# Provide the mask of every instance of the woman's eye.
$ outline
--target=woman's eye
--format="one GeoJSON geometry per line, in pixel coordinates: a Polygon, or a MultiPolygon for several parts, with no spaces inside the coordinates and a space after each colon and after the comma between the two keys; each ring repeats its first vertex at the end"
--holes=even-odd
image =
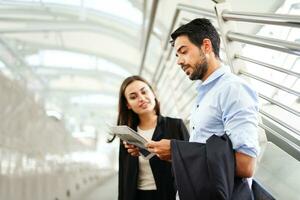
{"type": "Polygon", "coordinates": [[[140,93],[145,94],[147,93],[147,91],[143,91],[140,93]]]}
{"type": "Polygon", "coordinates": [[[129,98],[132,100],[133,100],[137,97],[135,96],[130,96],[129,98]]]}

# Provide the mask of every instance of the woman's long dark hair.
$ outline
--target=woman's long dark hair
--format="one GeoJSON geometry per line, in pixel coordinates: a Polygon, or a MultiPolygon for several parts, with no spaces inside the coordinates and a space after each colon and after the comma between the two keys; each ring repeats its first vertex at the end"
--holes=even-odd
{"type": "MultiPolygon", "coordinates": [[[[156,113],[156,115],[160,115],[160,106],[153,89],[149,83],[143,78],[139,76],[135,75],[129,77],[124,80],[120,88],[119,95],[118,114],[117,125],[126,125],[135,130],[136,130],[139,123],[139,118],[137,114],[131,109],[128,109],[127,105],[127,101],[125,95],[125,91],[128,85],[135,81],[141,81],[147,84],[155,96],[155,104],[156,102],[154,109],[156,113]]],[[[115,135],[114,134],[113,138],[107,142],[111,142],[115,139],[115,135]]]]}

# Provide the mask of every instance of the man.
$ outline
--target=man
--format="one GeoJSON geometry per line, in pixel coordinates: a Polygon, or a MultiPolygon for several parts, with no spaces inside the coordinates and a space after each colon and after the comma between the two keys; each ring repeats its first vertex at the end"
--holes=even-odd
{"type": "MultiPolygon", "coordinates": [[[[201,19],[196,19],[180,27],[172,33],[172,43],[175,49],[177,58],[177,63],[191,80],[201,80],[197,88],[198,94],[195,105],[192,111],[190,121],[190,142],[206,143],[207,139],[214,135],[222,136],[225,132],[229,137],[232,143],[232,147],[235,151],[235,176],[244,178],[253,176],[255,165],[255,159],[259,152],[257,132],[257,128],[258,120],[257,116],[258,112],[258,95],[243,80],[231,73],[226,71],[222,65],[219,57],[220,39],[216,30],[209,20],[203,18],[201,19]]],[[[156,154],[160,159],[171,160],[171,140],[162,140],[157,142],[152,141],[148,145],[148,149],[156,154]]]]}

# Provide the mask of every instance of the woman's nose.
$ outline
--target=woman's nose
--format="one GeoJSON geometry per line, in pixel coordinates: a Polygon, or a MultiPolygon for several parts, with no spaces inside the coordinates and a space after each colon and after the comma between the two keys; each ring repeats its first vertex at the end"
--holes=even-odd
{"type": "Polygon", "coordinates": [[[138,98],[139,101],[144,101],[145,99],[146,98],[142,95],[141,94],[138,98]]]}

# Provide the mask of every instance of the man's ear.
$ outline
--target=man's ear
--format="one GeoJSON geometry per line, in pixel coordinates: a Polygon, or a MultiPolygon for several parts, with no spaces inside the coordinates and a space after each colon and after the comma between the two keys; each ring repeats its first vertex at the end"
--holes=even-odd
{"type": "Polygon", "coordinates": [[[205,38],[204,37],[202,45],[203,51],[205,54],[208,54],[213,51],[212,44],[210,40],[211,39],[205,38]]]}

